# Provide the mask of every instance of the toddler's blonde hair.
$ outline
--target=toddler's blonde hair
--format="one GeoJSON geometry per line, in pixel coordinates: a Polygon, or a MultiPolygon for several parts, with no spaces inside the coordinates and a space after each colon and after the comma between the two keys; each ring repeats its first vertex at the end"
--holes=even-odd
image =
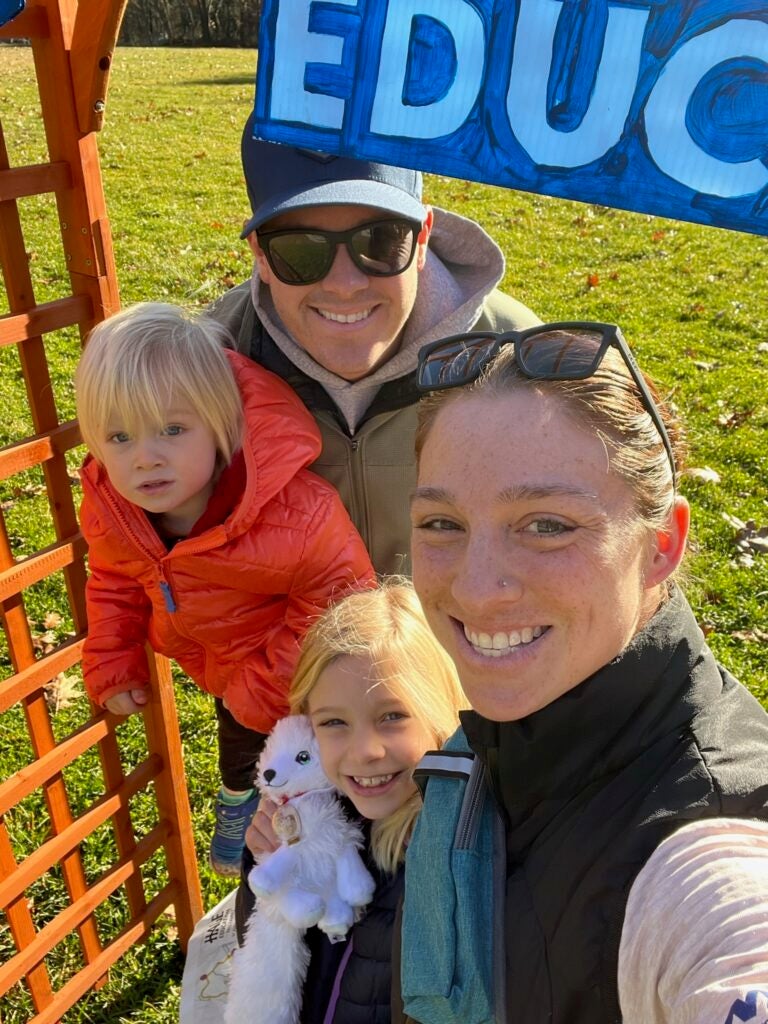
{"type": "Polygon", "coordinates": [[[231,337],[224,327],[211,318],[167,303],[140,303],[127,308],[97,325],[90,333],[75,375],[77,414],[84,442],[98,460],[103,450],[109,423],[115,419],[129,434],[148,424],[161,428],[166,424],[164,410],[171,399],[186,402],[192,406],[212,433],[220,456],[226,465],[240,446],[243,421],[242,404],[234,373],[223,349],[232,346],[231,337]]]}

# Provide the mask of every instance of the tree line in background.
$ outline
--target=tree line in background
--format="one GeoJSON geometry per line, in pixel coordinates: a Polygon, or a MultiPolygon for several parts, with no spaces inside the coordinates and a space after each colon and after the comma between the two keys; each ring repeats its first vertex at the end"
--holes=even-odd
{"type": "Polygon", "coordinates": [[[130,0],[125,11],[118,42],[124,45],[150,46],[155,45],[180,46],[203,46],[256,47],[262,0],[130,0]]]}

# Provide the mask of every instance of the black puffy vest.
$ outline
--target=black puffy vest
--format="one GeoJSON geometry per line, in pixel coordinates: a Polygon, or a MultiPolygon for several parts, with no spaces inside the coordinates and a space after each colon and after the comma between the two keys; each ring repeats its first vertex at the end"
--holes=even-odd
{"type": "Polygon", "coordinates": [[[506,1014],[498,1019],[521,1024],[617,1024],[621,1021],[617,984],[618,950],[628,894],[634,878],[660,842],[684,824],[707,817],[726,816],[768,819],[768,716],[749,692],[717,665],[682,595],[678,591],[618,659],[540,712],[516,723],[492,723],[471,712],[461,716],[470,745],[488,765],[491,784],[507,824],[507,868],[505,920],[506,1014]]]}

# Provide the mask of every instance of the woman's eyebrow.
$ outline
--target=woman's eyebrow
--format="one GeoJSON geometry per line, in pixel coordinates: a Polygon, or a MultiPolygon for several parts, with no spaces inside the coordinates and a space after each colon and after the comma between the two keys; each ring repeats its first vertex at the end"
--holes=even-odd
{"type": "MultiPolygon", "coordinates": [[[[502,504],[512,504],[519,501],[544,499],[554,497],[570,497],[592,501],[598,500],[595,492],[576,486],[558,484],[542,485],[512,485],[501,490],[498,495],[498,501],[502,504]]],[[[420,500],[437,503],[448,504],[453,504],[455,500],[454,495],[444,488],[426,486],[418,488],[411,495],[411,504],[420,500]]]]}
{"type": "Polygon", "coordinates": [[[419,487],[411,494],[410,501],[411,504],[420,500],[439,503],[453,503],[454,498],[451,492],[443,488],[431,487],[419,487]]]}
{"type": "Polygon", "coordinates": [[[595,501],[598,496],[592,491],[574,485],[552,484],[543,484],[539,485],[513,485],[500,491],[498,497],[499,503],[510,504],[520,501],[544,499],[552,497],[570,497],[595,501]]]}

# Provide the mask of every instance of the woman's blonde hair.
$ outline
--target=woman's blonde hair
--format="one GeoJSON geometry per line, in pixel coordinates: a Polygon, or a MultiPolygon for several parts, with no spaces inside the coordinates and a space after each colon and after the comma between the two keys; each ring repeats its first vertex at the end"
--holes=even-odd
{"type": "Polygon", "coordinates": [[[75,375],[77,414],[84,442],[98,460],[106,440],[105,433],[111,420],[116,419],[129,434],[148,423],[161,429],[165,424],[165,409],[171,398],[190,403],[213,435],[220,456],[227,464],[240,445],[243,424],[242,403],[233,370],[223,350],[232,345],[230,336],[224,327],[209,317],[167,303],[141,303],[129,307],[99,324],[91,331],[75,375]]]}
{"type": "MultiPolygon", "coordinates": [[[[515,359],[514,346],[509,345],[502,348],[476,381],[464,387],[431,393],[420,403],[416,436],[417,462],[438,413],[450,403],[472,396],[495,397],[523,389],[554,398],[579,426],[595,433],[605,444],[611,470],[626,482],[633,494],[637,519],[648,530],[661,530],[668,523],[675,499],[675,484],[671,465],[660,435],[618,350],[609,347],[596,373],[584,380],[552,380],[530,379],[521,372],[515,359]]],[[[644,374],[645,381],[670,438],[678,476],[683,467],[686,453],[682,427],[660,395],[653,381],[644,374]]]]}
{"type": "MultiPolygon", "coordinates": [[[[344,656],[366,657],[371,661],[379,681],[401,700],[412,716],[432,735],[437,749],[458,727],[458,711],[469,704],[461,689],[453,663],[430,630],[413,587],[403,578],[391,577],[374,590],[355,593],[330,606],[305,635],[300,656],[290,689],[289,699],[292,713],[305,713],[309,696],[323,671],[338,658],[344,656]]],[[[405,847],[421,805],[419,793],[415,794],[389,817],[373,823],[371,834],[371,851],[377,866],[392,874],[404,857],[405,847]]]]}

